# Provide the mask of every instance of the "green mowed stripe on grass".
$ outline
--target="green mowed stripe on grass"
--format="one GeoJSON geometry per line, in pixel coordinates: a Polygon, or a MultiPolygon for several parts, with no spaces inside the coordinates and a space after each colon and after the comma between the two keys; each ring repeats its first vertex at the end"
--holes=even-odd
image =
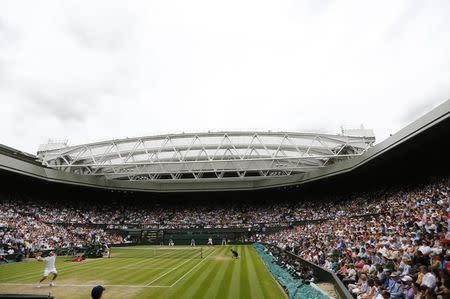
{"type": "Polygon", "coordinates": [[[226,298],[223,294],[219,294],[220,289],[219,287],[224,279],[227,266],[230,261],[227,261],[227,257],[231,259],[229,256],[226,256],[226,251],[224,250],[230,250],[226,248],[221,250],[220,254],[215,257],[216,259],[215,263],[220,265],[220,266],[213,280],[208,281],[208,285],[210,285],[211,286],[206,293],[204,297],[205,298],[226,298]]]}
{"type": "Polygon", "coordinates": [[[243,247],[243,250],[241,250],[241,254],[243,262],[242,263],[240,271],[240,276],[242,280],[241,297],[244,298],[251,298],[251,287],[249,277],[249,268],[248,264],[247,259],[250,258],[249,247],[243,247]]]}
{"type": "MultiPolygon", "coordinates": [[[[208,278],[213,268],[209,265],[208,261],[204,261],[203,263],[199,262],[193,267],[198,267],[191,269],[194,273],[189,276],[181,276],[181,279],[185,279],[181,283],[186,287],[180,287],[176,289],[175,295],[179,298],[193,298],[197,295],[197,291],[202,287],[207,287],[205,282],[208,278]]],[[[176,280],[176,283],[181,282],[178,280],[176,280]]]]}
{"type": "Polygon", "coordinates": [[[80,263],[67,262],[67,258],[59,257],[57,261],[57,267],[59,274],[56,288],[33,289],[32,285],[7,285],[17,283],[33,284],[37,282],[42,274],[44,264],[33,261],[18,263],[12,265],[0,266],[0,293],[22,292],[43,294],[50,291],[58,298],[80,298],[80,294],[88,294],[90,289],[97,284],[106,285],[105,297],[110,298],[221,298],[285,298],[284,294],[265,267],[254,249],[250,246],[217,246],[203,248],[203,259],[192,256],[188,258],[180,258],[180,251],[169,252],[164,256],[148,258],[116,257],[84,261],[80,263]],[[231,259],[230,248],[236,249],[240,255],[240,260],[231,259]]]}
{"type": "Polygon", "coordinates": [[[232,287],[231,283],[232,279],[232,274],[237,262],[241,261],[231,260],[229,262],[224,264],[222,271],[224,271],[224,274],[222,279],[219,283],[217,296],[221,296],[223,298],[228,298],[232,287]]]}
{"type": "Polygon", "coordinates": [[[250,268],[253,268],[256,276],[256,279],[255,279],[258,283],[258,289],[262,289],[261,290],[264,295],[265,296],[257,296],[260,298],[266,298],[265,294],[270,294],[271,292],[270,288],[273,287],[273,283],[269,280],[272,278],[262,271],[257,271],[258,266],[257,264],[261,263],[261,260],[260,260],[258,255],[255,254],[251,260],[250,258],[250,268]]]}
{"type": "Polygon", "coordinates": [[[242,298],[241,293],[242,288],[241,287],[241,270],[242,264],[246,263],[241,259],[239,260],[232,260],[231,263],[233,263],[233,268],[232,266],[230,285],[229,284],[230,290],[228,296],[228,298],[242,298]]]}
{"type": "MultiPolygon", "coordinates": [[[[214,263],[213,265],[211,264],[207,264],[208,267],[211,271],[206,278],[198,283],[201,287],[197,288],[196,294],[197,298],[214,298],[212,297],[207,295],[207,292],[215,288],[213,288],[213,287],[217,280],[216,279],[217,276],[222,265],[221,263],[214,263]]],[[[182,290],[182,288],[179,289],[182,290]]]]}

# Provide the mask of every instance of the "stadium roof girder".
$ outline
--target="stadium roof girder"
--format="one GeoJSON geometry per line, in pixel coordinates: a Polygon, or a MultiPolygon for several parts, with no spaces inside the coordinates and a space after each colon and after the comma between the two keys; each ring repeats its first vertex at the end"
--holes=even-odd
{"type": "MultiPolygon", "coordinates": [[[[102,160],[106,160],[118,157],[122,159],[126,155],[125,162],[136,156],[147,154],[147,157],[152,157],[155,153],[173,152],[174,148],[164,148],[160,149],[154,148],[146,148],[144,149],[134,149],[130,152],[125,150],[113,152],[109,151],[104,154],[93,154],[92,150],[86,149],[91,153],[85,158],[83,159],[79,157],[84,151],[80,151],[76,158],[71,162],[67,161],[68,164],[75,164],[82,161],[91,159],[99,165],[102,160]],[[101,158],[100,162],[95,160],[101,158]]],[[[266,153],[272,150],[279,150],[279,145],[257,145],[249,149],[250,153],[248,151],[247,145],[240,144],[234,146],[233,150],[246,149],[247,151],[239,157],[243,159],[247,157],[256,156],[251,153],[256,152],[258,156],[267,158],[273,155],[266,153]],[[266,155],[259,154],[258,150],[265,150],[266,155]]],[[[335,152],[327,148],[300,146],[284,146],[282,151],[295,151],[297,152],[302,151],[310,156],[332,154],[335,152]]],[[[180,146],[176,147],[176,151],[182,155],[184,160],[190,158],[186,155],[191,151],[199,151],[198,157],[202,153],[206,153],[206,158],[210,160],[212,159],[208,154],[209,150],[217,150],[217,146],[213,145],[206,145],[204,146],[180,146]]],[[[224,150],[228,148],[220,148],[224,150]]]]}
{"type": "MultiPolygon", "coordinates": [[[[168,171],[185,172],[203,172],[226,171],[249,171],[272,170],[280,170],[280,168],[276,162],[285,164],[281,169],[291,171],[304,172],[324,166],[316,164],[312,166],[313,161],[308,161],[309,165],[305,165],[306,163],[297,161],[295,158],[285,159],[276,159],[270,160],[264,159],[256,160],[258,159],[247,160],[245,165],[239,160],[194,161],[174,162],[137,163],[108,166],[101,166],[100,170],[92,173],[94,175],[104,175],[118,169],[126,172],[120,172],[121,174],[128,173],[130,169],[135,174],[158,173],[161,168],[168,171]]],[[[114,172],[115,175],[119,174],[118,172],[114,172]]],[[[82,167],[90,167],[84,165],[82,167]]]]}
{"type": "Polygon", "coordinates": [[[224,173],[236,173],[238,177],[245,178],[247,173],[258,173],[262,176],[272,175],[275,171],[281,175],[289,175],[295,173],[301,173],[322,167],[333,161],[345,159],[361,155],[376,141],[374,137],[361,137],[288,132],[210,132],[202,133],[174,134],[121,139],[87,144],[43,151],[37,153],[43,165],[64,171],[97,176],[103,176],[108,179],[128,179],[132,180],[137,176],[146,177],[151,180],[169,176],[175,180],[183,178],[183,174],[187,174],[199,180],[204,173],[214,173],[217,179],[223,178],[224,173]]]}
{"type": "MultiPolygon", "coordinates": [[[[100,148],[105,146],[125,144],[136,144],[160,140],[163,144],[157,147],[160,148],[175,146],[172,140],[176,140],[192,138],[192,142],[206,136],[209,139],[216,137],[222,137],[221,146],[225,140],[228,140],[230,144],[234,144],[230,138],[243,137],[252,137],[252,143],[256,140],[258,140],[260,144],[268,144],[260,139],[264,137],[277,138],[283,137],[282,141],[286,140],[292,144],[293,139],[311,140],[313,142],[317,141],[323,145],[324,141],[339,144],[343,142],[349,143],[356,142],[366,142],[360,139],[367,139],[367,142],[374,141],[374,137],[360,137],[336,135],[289,132],[290,133],[277,132],[273,133],[269,132],[215,132],[217,133],[176,134],[152,136],[120,139],[92,143],[84,145],[72,146],[63,148],[65,153],[69,154],[73,151],[78,152],[80,147],[88,145],[92,148],[100,148]],[[169,146],[166,146],[169,142],[173,143],[169,146]]],[[[49,153],[61,150],[60,149],[45,151],[49,153]]]]}
{"type": "MultiPolygon", "coordinates": [[[[56,157],[60,157],[64,159],[72,153],[78,152],[74,159],[66,160],[66,163],[71,164],[74,162],[83,160],[83,158],[94,161],[98,158],[105,160],[115,157],[122,159],[126,156],[125,161],[136,155],[147,154],[149,157],[166,152],[175,152],[182,156],[181,152],[185,152],[184,157],[179,159],[187,158],[188,152],[197,150],[201,150],[200,155],[203,151],[208,156],[208,150],[215,150],[212,157],[214,158],[219,150],[234,151],[241,160],[248,156],[255,156],[247,153],[250,151],[254,151],[258,153],[258,150],[265,150],[267,156],[274,156],[281,152],[289,151],[311,156],[316,155],[335,154],[333,148],[322,146],[280,145],[281,144],[236,144],[232,146],[215,145],[211,144],[192,146],[180,145],[182,146],[162,147],[158,148],[156,147],[139,149],[136,147],[131,150],[120,150],[114,142],[106,150],[104,153],[100,153],[94,154],[91,147],[86,146],[78,149],[79,150],[71,150],[63,153],[59,152],[55,153],[47,153],[45,159],[47,161],[51,160],[56,157]],[[239,150],[243,149],[247,150],[243,154],[239,154],[239,150]],[[115,152],[111,150],[115,148],[115,152]]],[[[339,147],[341,150],[343,147],[339,147]]]]}

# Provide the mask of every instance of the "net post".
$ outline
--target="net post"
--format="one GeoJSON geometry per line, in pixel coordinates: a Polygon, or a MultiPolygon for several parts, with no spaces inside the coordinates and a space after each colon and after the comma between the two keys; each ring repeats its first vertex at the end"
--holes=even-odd
{"type": "Polygon", "coordinates": [[[202,246],[200,252],[201,252],[200,256],[201,254],[201,260],[203,257],[203,248],[202,246]]]}

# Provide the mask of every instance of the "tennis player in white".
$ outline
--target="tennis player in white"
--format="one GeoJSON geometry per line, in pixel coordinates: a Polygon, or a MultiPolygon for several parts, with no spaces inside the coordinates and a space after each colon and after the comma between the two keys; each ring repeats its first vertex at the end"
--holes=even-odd
{"type": "Polygon", "coordinates": [[[50,286],[54,286],[54,281],[57,277],[57,271],[55,265],[56,260],[56,256],[54,252],[50,250],[49,256],[43,258],[39,255],[37,258],[38,261],[43,261],[45,262],[45,266],[43,276],[39,282],[37,286],[39,288],[41,287],[41,283],[47,278],[50,273],[54,275],[49,285],[50,286]]]}

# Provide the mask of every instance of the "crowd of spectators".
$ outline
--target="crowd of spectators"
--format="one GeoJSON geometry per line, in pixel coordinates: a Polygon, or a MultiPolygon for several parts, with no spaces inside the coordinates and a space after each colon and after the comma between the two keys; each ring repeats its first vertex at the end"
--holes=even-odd
{"type": "MultiPolygon", "coordinates": [[[[324,221],[300,225],[271,234],[258,236],[258,240],[292,252],[301,257],[336,273],[355,296],[359,298],[438,298],[450,298],[450,250],[447,250],[447,245],[450,241],[449,218],[450,180],[445,178],[426,185],[374,193],[366,195],[368,206],[374,205],[381,213],[369,213],[352,216],[344,211],[324,221]]],[[[348,203],[354,206],[362,203],[349,201],[348,203]]]]}
{"type": "Polygon", "coordinates": [[[274,233],[257,235],[254,239],[293,253],[316,264],[335,272],[358,298],[415,298],[411,295],[434,296],[438,294],[450,294],[450,281],[447,274],[450,269],[450,250],[447,254],[447,242],[450,238],[447,221],[449,213],[450,178],[434,180],[426,185],[409,187],[403,186],[371,192],[309,200],[285,201],[242,202],[230,201],[226,203],[208,202],[201,204],[174,204],[169,202],[164,204],[123,202],[115,200],[104,202],[90,200],[89,205],[84,201],[58,201],[33,198],[23,195],[0,194],[0,249],[22,251],[59,247],[81,247],[95,240],[102,243],[123,243],[124,239],[117,232],[121,229],[134,228],[176,229],[197,228],[234,228],[271,227],[277,229],[274,233]]]}
{"type": "Polygon", "coordinates": [[[26,256],[35,251],[59,248],[82,248],[93,242],[113,244],[123,243],[123,239],[120,234],[107,231],[101,228],[91,227],[75,226],[68,224],[64,224],[46,223],[37,215],[30,213],[22,213],[22,206],[9,202],[2,202],[2,210],[0,210],[0,256],[20,254],[26,256]]]}
{"type": "Polygon", "coordinates": [[[372,198],[364,197],[327,198],[318,200],[286,201],[280,200],[275,203],[271,201],[261,201],[250,203],[237,202],[217,203],[198,203],[194,205],[165,203],[159,204],[140,203],[136,204],[120,201],[110,201],[106,203],[97,203],[92,200],[88,203],[81,201],[72,202],[38,199],[21,195],[19,202],[16,196],[0,196],[0,202],[4,210],[25,217],[31,217],[45,223],[51,224],[100,225],[110,229],[123,229],[136,227],[144,229],[178,229],[201,228],[245,228],[266,226],[273,227],[286,227],[302,221],[327,219],[340,215],[354,216],[381,212],[384,207],[383,203],[379,204],[372,201],[372,198]]]}

